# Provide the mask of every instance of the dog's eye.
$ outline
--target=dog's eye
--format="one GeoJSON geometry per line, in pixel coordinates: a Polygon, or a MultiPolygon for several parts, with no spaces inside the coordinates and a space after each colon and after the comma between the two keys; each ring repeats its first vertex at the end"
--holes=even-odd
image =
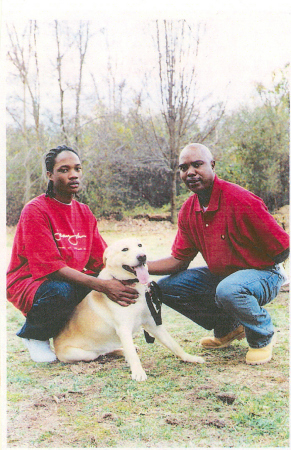
{"type": "Polygon", "coordinates": [[[122,251],[125,252],[129,250],[128,248],[123,248],[122,251]]]}
{"type": "Polygon", "coordinates": [[[138,244],[139,247],[142,247],[142,244],[138,244]]]}

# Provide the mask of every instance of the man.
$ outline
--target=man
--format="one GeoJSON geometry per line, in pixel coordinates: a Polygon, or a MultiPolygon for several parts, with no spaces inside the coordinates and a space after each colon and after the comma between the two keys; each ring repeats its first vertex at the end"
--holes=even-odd
{"type": "Polygon", "coordinates": [[[148,263],[150,274],[171,276],[160,279],[159,285],[163,291],[163,302],[208,330],[214,329],[214,337],[203,338],[200,344],[206,349],[216,349],[226,347],[235,339],[246,338],[250,347],[246,356],[246,364],[262,364],[271,360],[274,341],[274,329],[269,313],[262,307],[276,297],[282,284],[286,281],[286,276],[279,264],[287,258],[289,253],[289,236],[275,221],[260,198],[239,186],[219,179],[215,173],[215,162],[209,149],[203,145],[195,143],[186,146],[180,154],[179,165],[181,179],[194,194],[183,205],[179,213],[177,234],[173,243],[171,256],[148,263]],[[199,251],[207,263],[207,267],[187,269],[190,263],[199,251]]]}
{"type": "Polygon", "coordinates": [[[23,209],[16,229],[11,258],[7,273],[7,299],[26,316],[26,321],[17,335],[22,338],[29,351],[32,360],[36,362],[52,362],[56,360],[55,354],[50,347],[49,339],[56,336],[65,325],[78,303],[92,290],[105,293],[111,300],[125,307],[136,302],[138,294],[131,286],[125,286],[117,280],[101,280],[96,277],[103,266],[103,254],[107,245],[98,231],[97,221],[89,207],[74,199],[75,194],[79,191],[82,177],[82,166],[78,154],[71,148],[64,145],[52,149],[46,154],[45,162],[49,181],[46,193],[31,200],[23,209]]]}

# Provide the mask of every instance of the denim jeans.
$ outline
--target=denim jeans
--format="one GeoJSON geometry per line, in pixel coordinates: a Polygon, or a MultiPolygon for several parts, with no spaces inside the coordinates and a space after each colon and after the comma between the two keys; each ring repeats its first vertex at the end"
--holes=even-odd
{"type": "Polygon", "coordinates": [[[158,282],[163,294],[164,303],[206,329],[214,331],[214,336],[218,338],[226,335],[235,329],[241,324],[245,327],[246,336],[249,346],[253,348],[265,347],[271,340],[274,330],[270,315],[263,307],[277,296],[281,286],[286,279],[279,266],[277,265],[269,269],[263,270],[250,269],[240,270],[226,277],[212,274],[207,267],[202,267],[190,269],[162,278],[158,282]]]}
{"type": "Polygon", "coordinates": [[[64,326],[72,314],[75,308],[90,291],[88,288],[68,282],[55,280],[48,280],[41,285],[36,292],[32,308],[27,314],[25,323],[17,335],[22,338],[41,340],[45,341],[52,337],[56,336],[64,326]]]}

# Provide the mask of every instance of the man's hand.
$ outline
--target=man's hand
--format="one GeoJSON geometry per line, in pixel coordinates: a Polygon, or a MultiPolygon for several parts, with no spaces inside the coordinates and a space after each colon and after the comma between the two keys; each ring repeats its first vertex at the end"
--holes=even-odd
{"type": "Polygon", "coordinates": [[[105,294],[113,301],[117,303],[121,306],[128,306],[135,303],[139,295],[137,291],[131,287],[127,285],[125,285],[121,282],[115,279],[111,280],[102,280],[98,279],[99,285],[97,290],[105,294]]]}
{"type": "Polygon", "coordinates": [[[53,273],[52,276],[55,279],[60,279],[70,281],[88,287],[89,289],[104,293],[113,301],[117,303],[122,306],[128,306],[135,303],[139,295],[137,291],[131,287],[119,281],[114,279],[110,280],[104,280],[97,278],[88,275],[66,266],[53,273]]]}

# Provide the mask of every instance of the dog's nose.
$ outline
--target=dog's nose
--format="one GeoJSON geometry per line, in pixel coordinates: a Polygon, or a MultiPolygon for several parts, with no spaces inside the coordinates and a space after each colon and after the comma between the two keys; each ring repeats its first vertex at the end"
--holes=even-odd
{"type": "Polygon", "coordinates": [[[146,261],[146,256],[147,255],[141,254],[137,256],[137,260],[141,263],[145,263],[146,261]]]}

